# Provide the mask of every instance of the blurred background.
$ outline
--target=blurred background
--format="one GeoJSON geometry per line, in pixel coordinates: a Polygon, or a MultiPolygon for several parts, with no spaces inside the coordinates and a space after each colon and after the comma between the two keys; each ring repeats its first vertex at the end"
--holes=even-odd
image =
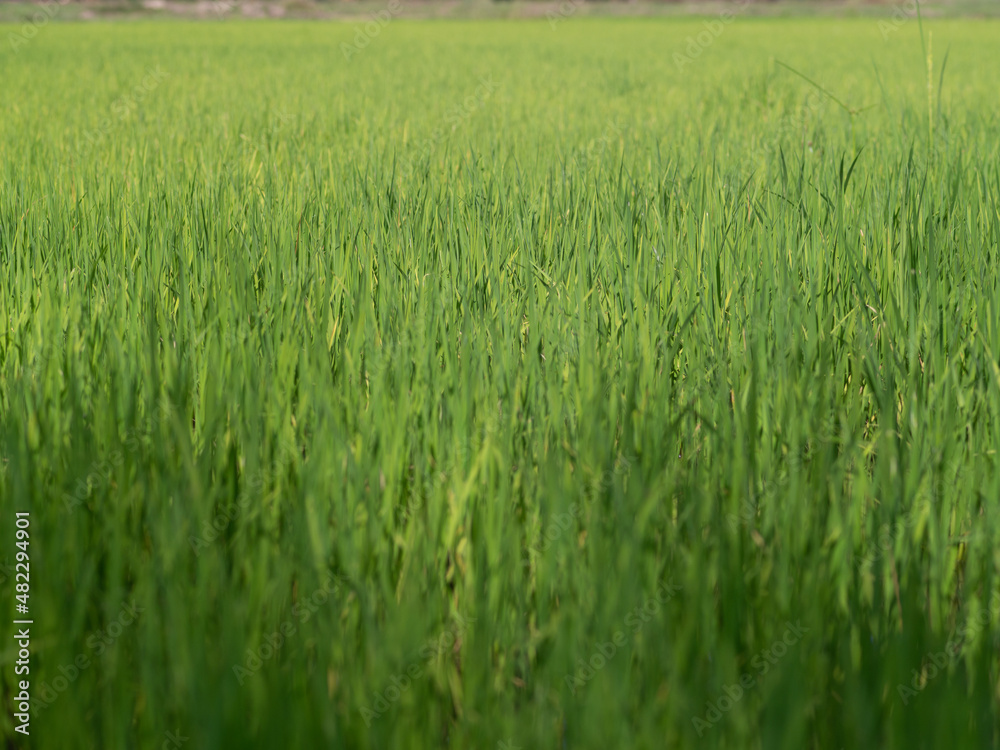
{"type": "MultiPolygon", "coordinates": [[[[0,23],[29,21],[41,12],[53,20],[83,21],[124,17],[177,17],[219,20],[238,18],[302,18],[335,19],[370,15],[386,7],[380,0],[52,0],[40,3],[0,0],[0,23]]],[[[575,7],[575,16],[604,15],[621,16],[713,14],[742,3],[714,0],[523,0],[400,0],[400,17],[421,18],[534,18],[557,12],[561,5],[575,7]]],[[[887,16],[897,13],[915,14],[914,0],[900,0],[894,3],[887,0],[748,0],[746,14],[768,16],[784,15],[887,16]]],[[[964,16],[1000,17],[1000,3],[995,0],[927,0],[921,4],[922,11],[928,18],[964,16]]]]}

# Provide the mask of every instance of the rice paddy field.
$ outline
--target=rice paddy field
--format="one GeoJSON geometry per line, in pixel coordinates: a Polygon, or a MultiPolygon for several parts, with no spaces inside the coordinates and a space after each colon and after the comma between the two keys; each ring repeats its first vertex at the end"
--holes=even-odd
{"type": "Polygon", "coordinates": [[[1000,21],[922,19],[756,19],[740,15],[640,20],[580,19],[570,9],[536,21],[399,21],[390,3],[380,21],[69,24],[0,27],[0,556],[6,612],[0,627],[5,746],[41,748],[552,748],[989,748],[1000,744],[1000,104],[1000,21]],[[16,731],[17,630],[31,617],[30,737],[16,731]],[[20,615],[15,608],[15,512],[29,512],[30,599],[20,615]]]}

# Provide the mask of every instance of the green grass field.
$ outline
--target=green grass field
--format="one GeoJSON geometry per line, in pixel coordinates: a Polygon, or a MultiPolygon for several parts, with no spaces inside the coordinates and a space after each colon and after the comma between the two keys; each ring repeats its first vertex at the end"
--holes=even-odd
{"type": "Polygon", "coordinates": [[[137,23],[0,28],[0,474],[3,730],[9,748],[475,748],[479,750],[621,748],[988,748],[1000,744],[1000,471],[1000,138],[998,21],[759,20],[587,20],[568,16],[527,22],[391,22],[369,35],[361,23],[137,23]],[[15,543],[14,511],[30,511],[31,737],[15,733],[15,543]]]}

